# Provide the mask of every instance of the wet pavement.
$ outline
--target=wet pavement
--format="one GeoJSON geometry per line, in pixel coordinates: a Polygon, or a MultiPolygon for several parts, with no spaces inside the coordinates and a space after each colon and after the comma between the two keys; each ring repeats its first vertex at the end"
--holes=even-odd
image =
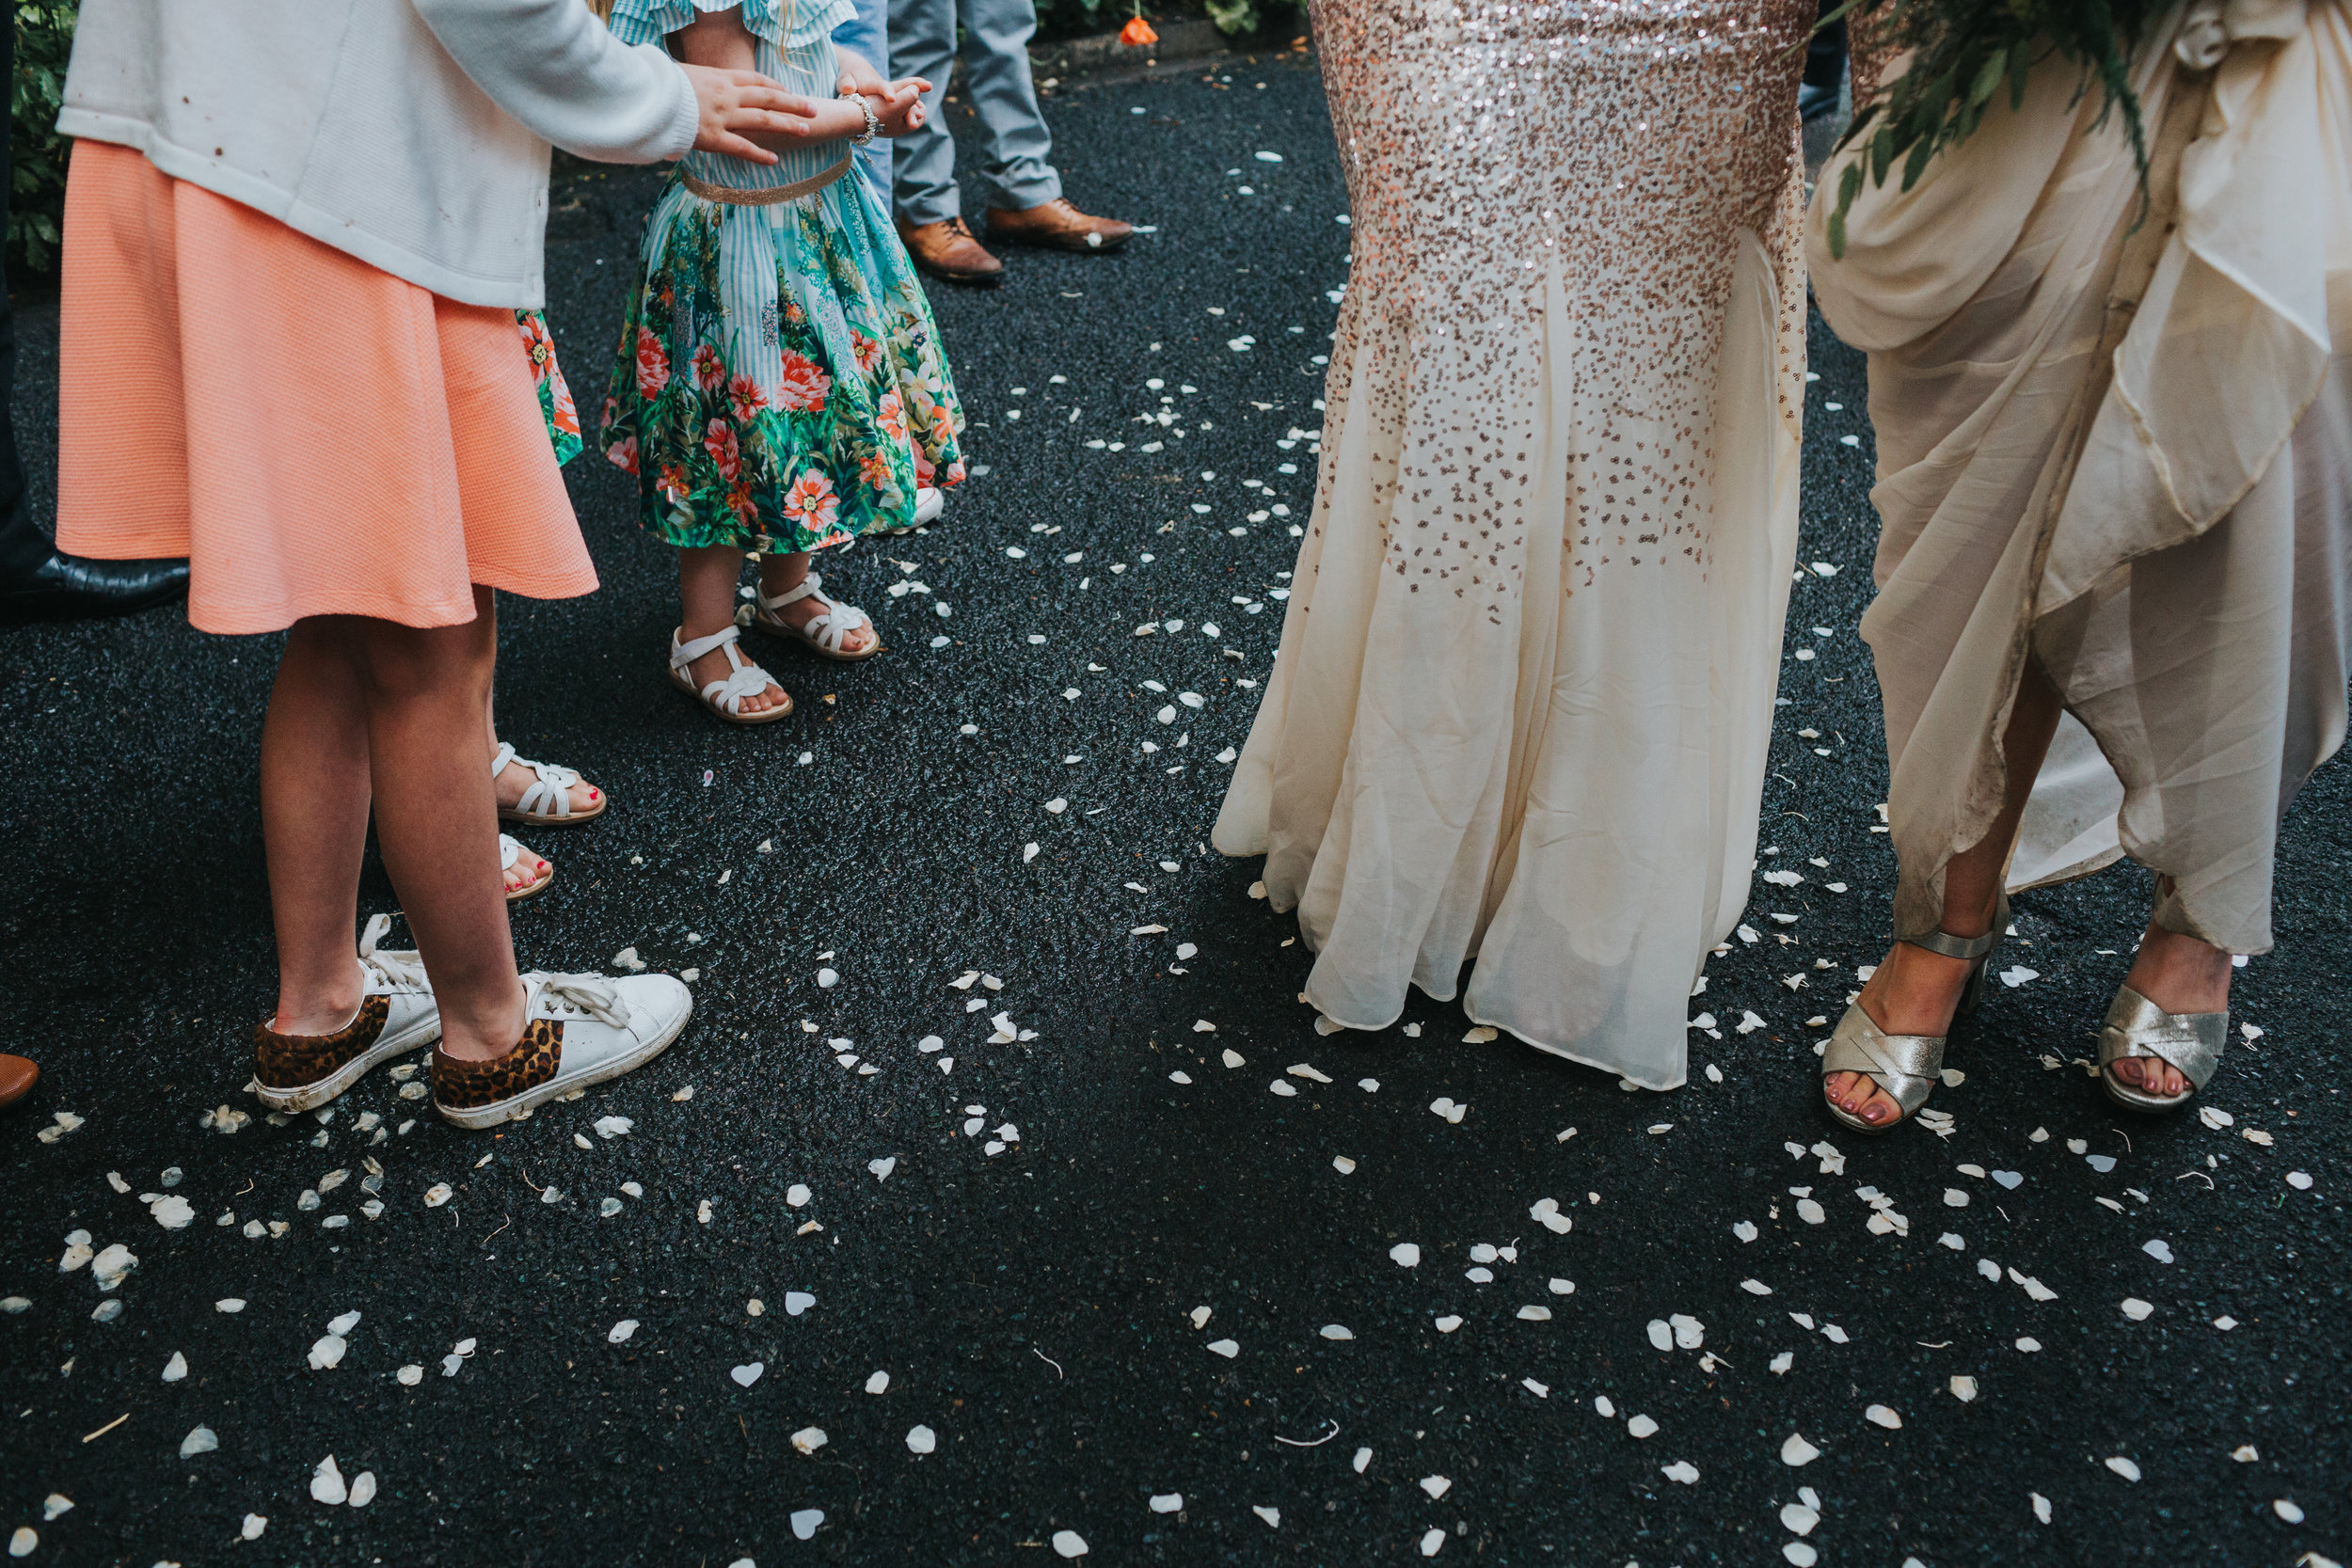
{"type": "MultiPolygon", "coordinates": [[[[490,1135],[453,1131],[380,1070],[326,1113],[273,1125],[243,1088],[272,976],[253,762],[278,640],[200,638],[175,616],[0,631],[1,1041],[43,1062],[40,1089],[0,1125],[0,1522],[40,1564],[970,1562],[1346,1563],[1457,1558],[1499,1564],[2279,1564],[2350,1558],[2343,1058],[2346,769],[2331,765],[2297,806],[2280,859],[2280,948],[2241,973],[2235,1016],[2262,1032],[2232,1051],[2201,1120],[2114,1114],[2081,1068],[2147,906],[2132,869],[2019,899],[2008,985],[1954,1044],[1943,1128],[1852,1137],[1817,1114],[1814,1047],[1883,943],[1892,860],[1873,827],[1885,776],[1859,620],[1872,548],[1861,365],[1816,328],[1803,557],[1791,624],[1763,840],[1802,883],[1766,884],[1694,1003],[1691,1086],[1657,1096],[1469,1029],[1457,1008],[1415,996],[1403,1028],[1323,1037],[1295,998],[1309,957],[1207,832],[1276,644],[1348,239],[1337,159],[1311,64],[1236,62],[1216,73],[1094,85],[1052,101],[1072,197],[1157,228],[1115,259],[1018,253],[1000,291],[934,293],[982,471],[930,533],[866,543],[823,569],[879,619],[890,655],[849,668],[760,648],[801,704],[783,726],[722,730],[664,686],[673,571],[630,522],[626,485],[592,455],[570,477],[605,587],[586,600],[502,604],[500,713],[522,752],[577,766],[615,799],[593,827],[524,836],[560,873],[515,924],[526,964],[596,968],[624,949],[695,977],[696,1022],[646,1069],[490,1135]]],[[[576,391],[594,411],[653,173],[564,171],[549,245],[554,325],[576,391]]],[[[18,402],[33,447],[53,443],[54,332],[35,317],[18,402]]],[[[373,866],[362,910],[393,907],[373,866]]]]}

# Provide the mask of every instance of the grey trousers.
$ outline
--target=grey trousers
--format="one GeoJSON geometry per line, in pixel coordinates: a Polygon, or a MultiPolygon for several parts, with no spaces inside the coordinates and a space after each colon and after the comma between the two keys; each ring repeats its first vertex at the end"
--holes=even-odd
{"type": "Polygon", "coordinates": [[[978,131],[979,172],[988,206],[1014,210],[1038,206],[1061,195],[1060,178],[1050,163],[1051,138],[1037,100],[1025,46],[1037,28],[1034,0],[889,0],[891,68],[898,76],[921,76],[934,85],[925,103],[930,119],[922,131],[898,139],[893,160],[897,216],[916,225],[957,217],[962,209],[956,177],[954,133],[978,131]],[[955,55],[959,23],[967,34],[963,52],[966,75],[955,105],[944,102],[955,55]]]}

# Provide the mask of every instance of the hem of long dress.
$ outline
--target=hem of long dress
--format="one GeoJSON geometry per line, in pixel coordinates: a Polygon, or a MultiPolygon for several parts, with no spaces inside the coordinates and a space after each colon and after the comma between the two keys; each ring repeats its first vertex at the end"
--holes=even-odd
{"type": "MultiPolygon", "coordinates": [[[[1650,1090],[1664,1093],[1687,1085],[1687,1069],[1669,1081],[1649,1082],[1615,1064],[1581,1054],[1565,1047],[1532,1037],[1506,1022],[1483,1017],[1465,1006],[1463,1012],[1475,1026],[1496,1028],[1533,1049],[1590,1068],[1613,1073],[1621,1079],[1650,1090]]],[[[1311,985],[1308,994],[1309,1005],[1315,1006],[1319,1015],[1345,1029],[1375,1034],[1393,1026],[1404,1014],[1402,1006],[1381,1023],[1359,1023],[1339,1017],[1313,1001],[1311,985]]],[[[1415,981],[1408,983],[1408,990],[1420,990],[1435,1001],[1451,1004],[1460,991],[1440,995],[1415,981]]]]}
{"type": "Polygon", "coordinates": [[[1465,1006],[1465,1014],[1476,1024],[1500,1030],[1534,1049],[1581,1065],[1613,1073],[1622,1080],[1657,1092],[1665,1092],[1684,1086],[1687,1082],[1687,1070],[1673,1077],[1670,1081],[1649,1082],[1627,1070],[1620,1065],[1581,1054],[1566,1047],[1537,1039],[1501,1021],[1481,1017],[1465,1006]]]}

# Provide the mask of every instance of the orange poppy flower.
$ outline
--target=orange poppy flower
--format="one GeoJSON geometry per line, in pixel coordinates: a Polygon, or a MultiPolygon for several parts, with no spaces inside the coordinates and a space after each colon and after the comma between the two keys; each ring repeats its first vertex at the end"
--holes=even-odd
{"type": "Polygon", "coordinates": [[[1139,12],[1122,27],[1119,35],[1119,40],[1124,46],[1140,47],[1158,42],[1158,35],[1139,12]]]}

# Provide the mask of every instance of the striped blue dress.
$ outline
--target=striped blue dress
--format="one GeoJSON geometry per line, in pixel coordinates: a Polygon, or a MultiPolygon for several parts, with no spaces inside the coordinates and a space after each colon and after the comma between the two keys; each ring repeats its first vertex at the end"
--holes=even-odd
{"type": "MultiPolygon", "coordinates": [[[[847,140],[780,149],[779,163],[762,166],[698,150],[685,158],[649,214],[640,248],[641,282],[632,294],[602,417],[601,444],[610,460],[638,478],[642,526],[672,545],[785,552],[812,550],[912,522],[916,487],[960,482],[961,414],[926,297],[880,198],[850,165],[847,140]],[[819,179],[839,168],[840,176],[812,192],[766,204],[711,198],[695,190],[755,193],[819,179]]],[[[833,98],[839,71],[830,32],[854,11],[849,0],[743,0],[741,20],[756,40],[757,70],[796,92],[819,101],[833,98]]],[[[611,25],[627,42],[657,41],[689,25],[697,10],[734,9],[714,0],[617,0],[611,25]]]]}

